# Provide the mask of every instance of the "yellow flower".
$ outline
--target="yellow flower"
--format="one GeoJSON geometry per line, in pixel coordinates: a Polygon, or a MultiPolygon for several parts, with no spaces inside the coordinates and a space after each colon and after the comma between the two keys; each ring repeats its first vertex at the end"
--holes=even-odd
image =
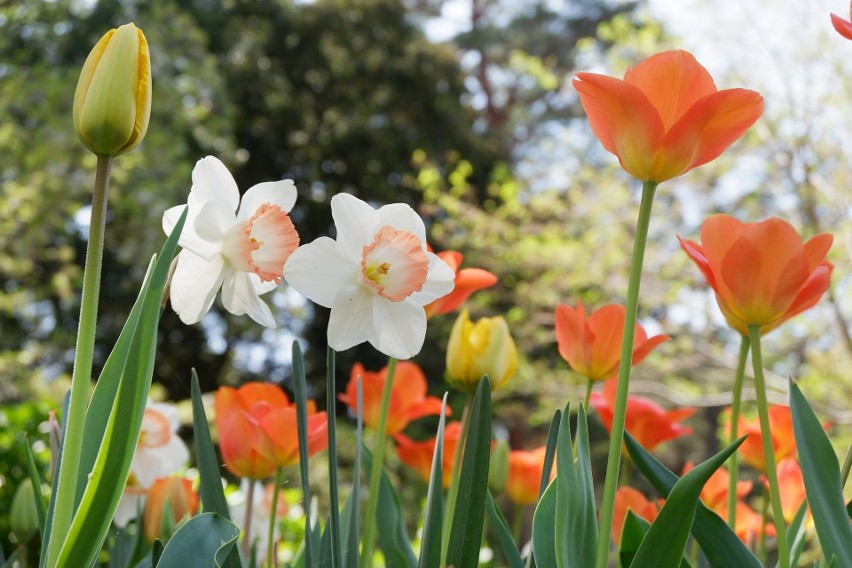
{"type": "Polygon", "coordinates": [[[84,64],[76,89],[73,108],[73,119],[74,127],[83,144],[94,153],[101,156],[116,156],[131,150],[144,138],[150,117],[152,89],[150,59],[147,42],[141,30],[131,23],[107,32],[91,51],[84,64]]]}
{"type": "Polygon", "coordinates": [[[517,367],[517,351],[506,322],[502,317],[483,318],[474,323],[470,321],[466,308],[458,317],[451,332],[447,353],[447,370],[449,381],[454,387],[467,392],[474,392],[483,375],[488,375],[493,391],[505,383],[514,373],[517,367]]]}

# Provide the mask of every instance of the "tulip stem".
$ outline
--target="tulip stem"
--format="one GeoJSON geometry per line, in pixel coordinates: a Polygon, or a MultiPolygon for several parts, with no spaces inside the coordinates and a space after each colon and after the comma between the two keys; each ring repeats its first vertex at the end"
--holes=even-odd
{"type": "Polygon", "coordinates": [[[243,537],[242,548],[243,554],[246,559],[249,559],[251,555],[251,523],[253,514],[254,504],[255,480],[250,478],[248,481],[245,515],[243,530],[243,537]]]}
{"type": "Polygon", "coordinates": [[[785,568],[790,568],[789,550],[786,539],[786,527],[781,504],[774,449],[770,426],[760,343],[760,325],[750,324],[749,331],[754,371],[755,388],[757,397],[758,411],[761,428],[761,435],[765,464],[765,471],[769,484],[769,489],[774,523],[776,530],[776,537],[780,567],[785,568]]]}
{"type": "Polygon", "coordinates": [[[274,484],[272,495],[272,501],[269,528],[268,536],[267,563],[271,568],[277,566],[277,559],[275,541],[275,528],[277,520],[277,509],[279,493],[282,482],[282,472],[283,468],[279,466],[276,468],[274,484]]]}
{"type": "MultiPolygon", "coordinates": [[[[745,372],[745,368],[750,346],[749,337],[742,335],[738,361],[733,389],[733,397],[730,416],[730,433],[728,443],[733,444],[738,437],[738,424],[740,412],[742,393],[742,388],[745,372]]],[[[736,516],[738,472],[738,453],[734,452],[729,459],[729,483],[727,501],[728,525],[735,530],[736,516]]]]}
{"type": "Polygon", "coordinates": [[[448,487],[445,505],[442,529],[442,539],[441,558],[443,562],[446,557],[453,518],[456,504],[463,451],[469,428],[471,411],[473,402],[474,394],[470,392],[462,414],[462,420],[461,433],[454,454],[450,480],[448,487]]]}
{"type": "Polygon", "coordinates": [[[594,382],[590,380],[587,380],[586,383],[585,396],[584,394],[583,405],[584,409],[588,412],[590,401],[591,396],[593,388],[594,382]]]}
{"type": "Polygon", "coordinates": [[[84,423],[91,380],[104,240],[110,173],[112,161],[112,156],[98,156],[90,219],[89,234],[83,277],[80,314],[68,411],[65,421],[65,434],[54,505],[50,541],[48,545],[48,566],[55,566],[71,525],[72,519],[77,507],[78,494],[82,494],[81,479],[85,479],[86,472],[79,472],[84,423]]]}
{"type": "Polygon", "coordinates": [[[624,328],[618,375],[618,384],[607,464],[596,558],[596,568],[607,568],[612,528],[615,495],[618,485],[630,377],[642,268],[654,195],[658,183],[651,181],[645,181],[643,187],[629,275],[624,328]]]}
{"type": "Polygon", "coordinates": [[[376,432],[376,442],[373,454],[371,467],[364,529],[360,565],[366,568],[372,566],[372,555],[374,547],[376,519],[380,479],[381,479],[383,453],[386,440],[386,428],[391,396],[393,381],[398,360],[392,357],[388,361],[387,371],[381,399],[378,424],[376,432]]]}
{"type": "Polygon", "coordinates": [[[342,555],[340,545],[341,533],[340,524],[338,482],[337,475],[336,430],[336,352],[329,345],[327,351],[327,377],[328,457],[330,513],[328,527],[331,545],[331,567],[336,568],[342,566],[342,555]]]}

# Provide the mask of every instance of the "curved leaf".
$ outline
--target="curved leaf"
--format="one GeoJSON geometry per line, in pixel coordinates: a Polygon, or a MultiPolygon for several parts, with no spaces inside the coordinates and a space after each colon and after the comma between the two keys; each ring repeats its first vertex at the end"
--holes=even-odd
{"type": "Polygon", "coordinates": [[[513,537],[504,517],[500,511],[489,490],[486,494],[487,500],[486,504],[488,513],[492,526],[497,533],[498,539],[507,561],[510,568],[524,568],[524,563],[513,537]]]}
{"type": "Polygon", "coordinates": [[[441,552],[443,509],[443,454],[447,393],[443,397],[432,462],[431,473],[427,493],[424,517],[419,568],[439,568],[441,563],[441,552]]]}
{"type": "Polygon", "coordinates": [[[534,513],[532,532],[532,545],[535,564],[540,568],[557,568],[555,523],[556,513],[556,478],[548,486],[539,500],[534,513]]]}
{"type": "Polygon", "coordinates": [[[197,566],[222,567],[226,559],[235,545],[240,532],[239,528],[230,521],[217,513],[204,513],[190,519],[181,525],[167,543],[156,565],[157,568],[186,568],[190,566],[197,566]]]}

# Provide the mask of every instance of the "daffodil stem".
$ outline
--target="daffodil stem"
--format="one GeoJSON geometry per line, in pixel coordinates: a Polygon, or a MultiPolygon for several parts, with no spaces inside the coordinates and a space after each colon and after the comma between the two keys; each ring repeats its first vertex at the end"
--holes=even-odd
{"type": "Polygon", "coordinates": [[[250,558],[251,554],[251,524],[254,511],[254,503],[255,481],[254,479],[249,479],[246,498],[245,519],[244,518],[243,534],[242,551],[246,559],[250,558]]]}
{"type": "Polygon", "coordinates": [[[272,501],[268,534],[267,562],[270,567],[277,566],[277,560],[275,556],[276,547],[275,546],[275,528],[277,521],[277,508],[279,493],[282,482],[282,467],[277,467],[276,470],[272,497],[272,501]]]}
{"type": "Polygon", "coordinates": [[[611,536],[615,495],[618,483],[625,423],[628,392],[638,306],[639,293],[644,256],[654,195],[657,186],[656,182],[646,181],[643,186],[629,275],[625,318],[618,376],[618,382],[604,488],[596,560],[596,568],[607,568],[611,536]]]}
{"type": "MultiPolygon", "coordinates": [[[[742,393],[742,388],[745,372],[745,368],[750,347],[749,337],[742,335],[740,349],[733,390],[733,397],[730,416],[730,425],[729,444],[734,443],[738,437],[738,424],[740,412],[742,393]]],[[[737,490],[738,474],[738,455],[735,451],[729,459],[729,482],[727,502],[728,522],[729,526],[734,530],[736,521],[737,490]]]]}
{"type": "Polygon", "coordinates": [[[749,335],[751,346],[755,385],[765,465],[765,471],[769,484],[769,490],[774,524],[776,529],[776,538],[779,558],[780,568],[790,568],[789,551],[786,538],[786,527],[781,504],[774,449],[770,427],[765,382],[763,373],[762,358],[760,342],[760,326],[752,324],[749,327],[749,335]]]}
{"type": "Polygon", "coordinates": [[[87,472],[79,472],[85,414],[88,403],[96,328],[109,184],[112,156],[98,156],[84,271],[80,313],[68,413],[65,417],[65,434],[54,509],[51,537],[48,547],[48,566],[55,566],[69,530],[76,507],[77,487],[81,475],[85,476],[87,472]]]}
{"type": "Polygon", "coordinates": [[[360,561],[360,565],[366,568],[372,567],[372,555],[374,547],[377,507],[378,505],[379,485],[381,477],[384,447],[386,442],[386,427],[393,383],[397,362],[396,358],[389,358],[385,382],[382,393],[379,415],[379,420],[376,432],[376,440],[371,467],[369,483],[368,497],[362,543],[362,549],[360,561]]]}
{"type": "Polygon", "coordinates": [[[462,414],[462,420],[461,433],[455,449],[445,505],[442,529],[442,543],[441,556],[442,562],[446,557],[449,541],[450,534],[456,503],[463,451],[469,428],[470,422],[470,417],[474,395],[470,392],[462,414]]]}
{"type": "Polygon", "coordinates": [[[336,351],[329,346],[327,350],[327,381],[328,451],[329,490],[330,512],[328,527],[331,545],[331,567],[336,568],[342,566],[342,554],[340,546],[341,538],[337,468],[336,437],[336,351]]]}

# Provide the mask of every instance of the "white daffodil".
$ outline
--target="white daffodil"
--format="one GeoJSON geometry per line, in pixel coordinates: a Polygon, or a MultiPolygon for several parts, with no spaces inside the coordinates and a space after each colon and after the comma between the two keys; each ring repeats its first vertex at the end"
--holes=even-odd
{"type": "Polygon", "coordinates": [[[420,352],[426,332],[426,318],[424,306],[452,291],[454,284],[454,272],[448,265],[426,249],[425,230],[422,219],[407,204],[390,204],[376,210],[366,203],[348,194],[338,194],[331,199],[331,206],[337,232],[337,239],[322,237],[296,250],[286,263],[285,271],[288,284],[319,305],[332,308],[327,335],[329,345],[336,350],[344,350],[366,341],[386,355],[400,359],[407,359],[420,352]]]}
{"type": "Polygon", "coordinates": [[[158,478],[169,476],[182,470],[189,460],[190,455],[187,446],[177,434],[180,423],[176,406],[172,404],[149,402],[144,413],[140,433],[131,465],[130,475],[112,521],[119,527],[123,527],[143,510],[148,490],[158,478]]]}
{"type": "Polygon", "coordinates": [[[236,315],[245,314],[266,327],[276,327],[271,311],[259,296],[270,291],[281,282],[285,261],[298,246],[299,237],[288,214],[295,203],[297,194],[292,180],[260,183],[252,187],[241,198],[236,183],[224,164],[210,155],[197,162],[192,174],[193,183],[186,205],[172,208],[163,214],[163,230],[169,235],[186,206],[190,209],[179,243],[183,250],[179,253],[170,288],[171,306],[185,324],[197,323],[209,309],[218,290],[222,286],[222,302],[226,310],[236,315]]]}

